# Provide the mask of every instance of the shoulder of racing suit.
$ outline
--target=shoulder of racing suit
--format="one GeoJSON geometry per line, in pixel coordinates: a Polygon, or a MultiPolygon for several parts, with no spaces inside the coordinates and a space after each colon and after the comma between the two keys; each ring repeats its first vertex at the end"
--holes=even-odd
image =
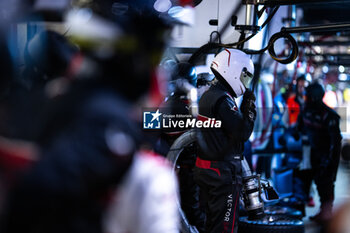
{"type": "Polygon", "coordinates": [[[209,90],[204,93],[199,102],[199,114],[208,117],[212,118],[215,117],[215,113],[217,112],[217,108],[220,103],[225,99],[235,105],[235,102],[232,96],[226,91],[215,86],[212,86],[209,90]]]}

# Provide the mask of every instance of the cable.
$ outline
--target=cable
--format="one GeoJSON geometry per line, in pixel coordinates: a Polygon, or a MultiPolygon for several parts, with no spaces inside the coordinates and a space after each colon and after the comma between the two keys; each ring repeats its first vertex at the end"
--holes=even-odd
{"type": "Polygon", "coordinates": [[[195,63],[199,57],[200,57],[207,52],[213,49],[217,49],[223,47],[222,44],[218,43],[214,43],[210,42],[202,46],[198,49],[197,49],[195,53],[194,52],[190,58],[189,58],[188,62],[193,65],[195,65],[195,63]]]}
{"type": "Polygon", "coordinates": [[[267,6],[265,4],[261,10],[258,10],[257,15],[258,13],[258,18],[260,18],[265,10],[266,10],[267,6]]]}
{"type": "MultiPolygon", "coordinates": [[[[299,51],[297,43],[293,36],[286,32],[282,31],[274,34],[270,39],[268,45],[264,48],[260,50],[242,50],[248,54],[261,54],[268,51],[272,59],[282,64],[286,64],[290,63],[296,59],[299,51]],[[287,40],[291,43],[292,47],[290,55],[285,58],[279,58],[276,54],[274,44],[277,40],[283,38],[287,40]]],[[[252,34],[252,35],[243,40],[239,41],[235,43],[227,44],[216,43],[210,42],[204,45],[197,50],[190,58],[188,62],[194,64],[197,59],[203,54],[210,50],[215,49],[222,47],[230,47],[237,46],[247,41],[257,34],[252,34]]],[[[265,27],[275,14],[279,8],[279,6],[276,6],[266,20],[261,26],[261,29],[265,27]]]]}
{"type": "Polygon", "coordinates": [[[213,33],[212,31],[210,35],[209,38],[210,36],[209,42],[215,43],[215,42],[212,37],[213,37],[214,33],[215,34],[217,35],[218,43],[221,44],[221,36],[218,31],[213,31],[213,33]]]}
{"type": "MultiPolygon", "coordinates": [[[[234,43],[228,44],[214,43],[210,42],[202,46],[193,54],[192,55],[188,61],[189,63],[194,64],[199,57],[203,54],[212,49],[216,49],[222,47],[231,47],[239,45],[247,41],[256,35],[258,33],[255,33],[243,40],[234,43]]],[[[261,26],[262,30],[271,20],[279,8],[279,6],[276,6],[271,13],[265,21],[261,26]]],[[[229,24],[229,20],[223,28],[217,35],[221,35],[225,31],[229,24]]],[[[235,9],[234,10],[232,15],[234,15],[240,10],[240,6],[235,9]]],[[[252,52],[248,54],[259,54],[259,51],[255,51],[258,53],[254,53],[251,51],[252,52]]],[[[268,48],[264,49],[266,50],[261,50],[260,54],[261,53],[265,52],[268,48]]],[[[211,41],[216,41],[217,37],[216,37],[211,41]]]]}
{"type": "MultiPolygon", "coordinates": [[[[271,13],[265,21],[261,26],[260,29],[263,29],[271,20],[276,13],[279,8],[279,6],[278,6],[276,7],[275,7],[271,13]]],[[[229,44],[226,44],[227,47],[230,47],[237,46],[249,40],[257,34],[259,33],[254,33],[256,34],[253,34],[243,40],[233,43],[229,44]]]]}

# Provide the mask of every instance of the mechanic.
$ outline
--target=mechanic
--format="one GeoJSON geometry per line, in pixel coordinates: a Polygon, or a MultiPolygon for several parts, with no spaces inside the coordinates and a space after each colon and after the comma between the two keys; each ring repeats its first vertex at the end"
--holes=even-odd
{"type": "MultiPolygon", "coordinates": [[[[341,144],[341,139],[342,139],[339,126],[340,117],[336,112],[325,105],[322,100],[325,92],[321,84],[316,82],[309,85],[306,89],[306,101],[304,111],[299,115],[297,127],[302,134],[306,134],[308,137],[311,149],[311,175],[308,181],[306,176],[303,180],[306,190],[310,187],[307,183],[311,183],[313,179],[316,184],[321,204],[320,211],[317,215],[310,217],[310,219],[319,222],[324,222],[330,219],[332,215],[332,209],[334,198],[334,188],[340,156],[341,144]]],[[[304,192],[308,193],[308,189],[304,192]]]]}
{"type": "Polygon", "coordinates": [[[309,82],[307,80],[305,75],[301,75],[297,78],[296,83],[296,103],[297,101],[301,109],[302,110],[305,104],[305,88],[308,86],[309,82]]]}
{"type": "Polygon", "coordinates": [[[18,72],[21,77],[13,79],[12,89],[5,104],[7,116],[1,123],[4,127],[0,127],[1,134],[6,137],[30,141],[36,141],[43,122],[44,109],[46,109],[46,104],[52,99],[69,89],[69,85],[72,77],[66,75],[75,57],[79,56],[80,53],[75,45],[71,44],[68,39],[56,32],[48,30],[42,30],[27,42],[24,53],[25,63],[23,72],[18,72]]]}
{"type": "Polygon", "coordinates": [[[294,90],[290,97],[287,100],[288,111],[289,117],[289,126],[292,126],[296,124],[298,117],[298,116],[303,109],[305,104],[305,99],[304,101],[305,95],[305,87],[307,83],[305,75],[302,75],[297,78],[296,83],[296,84],[293,88],[294,90]]]}
{"type": "MultiPolygon", "coordinates": [[[[293,170],[293,182],[294,186],[293,191],[296,198],[296,208],[301,210],[305,217],[305,204],[310,207],[314,207],[315,205],[313,197],[310,193],[311,187],[311,182],[309,182],[312,175],[312,171],[310,163],[310,145],[307,135],[302,135],[302,147],[300,157],[302,158],[301,162],[298,167],[293,170]],[[306,183],[302,181],[300,181],[306,179],[306,183]],[[309,186],[309,188],[303,186],[305,185],[309,186]]],[[[288,106],[292,106],[288,109],[289,111],[289,121],[292,128],[296,125],[298,117],[304,109],[306,96],[305,95],[305,89],[309,83],[304,75],[300,75],[296,80],[295,91],[296,93],[294,99],[288,99],[288,106]]],[[[291,128],[291,132],[295,129],[291,128]]]]}
{"type": "MultiPolygon", "coordinates": [[[[181,207],[185,214],[190,224],[196,226],[199,231],[204,230],[205,215],[199,207],[199,186],[194,182],[193,173],[193,169],[195,165],[196,158],[195,147],[191,145],[191,147],[186,148],[177,162],[178,168],[178,175],[180,187],[180,193],[181,207]]],[[[191,64],[187,62],[179,62],[172,67],[171,77],[171,81],[169,84],[171,90],[171,94],[167,97],[165,101],[161,106],[162,112],[165,114],[174,115],[179,114],[185,117],[176,117],[177,121],[181,119],[185,120],[191,116],[189,109],[190,104],[188,99],[187,92],[179,86],[189,84],[195,88],[197,85],[197,75],[195,67],[191,64]]],[[[177,138],[189,129],[177,127],[175,128],[163,129],[162,136],[161,137],[163,144],[168,144],[162,147],[167,147],[167,154],[171,146],[177,138]]]]}
{"type": "Polygon", "coordinates": [[[204,120],[211,118],[222,121],[222,128],[213,129],[202,129],[198,130],[199,143],[198,154],[194,175],[195,180],[201,188],[201,192],[206,199],[206,228],[205,232],[237,232],[238,222],[239,197],[242,185],[242,174],[241,161],[243,157],[244,142],[247,141],[253,131],[254,123],[256,117],[255,96],[248,88],[253,77],[254,69],[254,65],[248,55],[241,51],[236,49],[224,49],[215,57],[211,65],[211,69],[217,79],[207,92],[204,93],[199,102],[199,120],[204,120]],[[243,95],[243,99],[239,110],[234,99],[243,95]]]}
{"type": "MultiPolygon", "coordinates": [[[[174,65],[171,70],[171,80],[169,84],[170,91],[170,95],[166,97],[165,101],[160,106],[163,114],[174,115],[178,114],[180,115],[187,116],[191,115],[189,108],[189,100],[186,91],[182,89],[178,86],[187,83],[195,87],[197,86],[197,75],[196,70],[194,66],[187,62],[181,62],[174,65]]],[[[175,128],[163,129],[162,137],[167,143],[170,149],[170,147],[173,143],[186,129],[177,127],[175,128]]]]}

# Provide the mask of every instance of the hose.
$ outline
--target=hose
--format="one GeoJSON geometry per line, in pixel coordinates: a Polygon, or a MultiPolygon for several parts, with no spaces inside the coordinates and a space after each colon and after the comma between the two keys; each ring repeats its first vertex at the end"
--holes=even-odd
{"type": "Polygon", "coordinates": [[[298,50],[298,45],[295,39],[289,33],[283,32],[280,32],[273,34],[269,41],[268,45],[264,48],[260,50],[243,50],[245,53],[250,54],[259,54],[263,53],[268,50],[269,53],[272,59],[282,64],[287,64],[293,62],[298,56],[299,48],[298,50]],[[292,46],[290,55],[286,58],[279,58],[276,54],[274,46],[274,44],[277,40],[282,38],[286,39],[290,42],[292,46]]]}
{"type": "Polygon", "coordinates": [[[298,53],[299,51],[297,43],[293,36],[290,35],[290,34],[283,32],[279,32],[275,34],[270,38],[270,39],[268,47],[268,51],[272,59],[282,64],[287,64],[292,62],[298,57],[298,53]],[[275,51],[274,44],[279,38],[284,38],[288,40],[291,44],[292,46],[290,55],[285,58],[280,58],[276,55],[275,51]]]}

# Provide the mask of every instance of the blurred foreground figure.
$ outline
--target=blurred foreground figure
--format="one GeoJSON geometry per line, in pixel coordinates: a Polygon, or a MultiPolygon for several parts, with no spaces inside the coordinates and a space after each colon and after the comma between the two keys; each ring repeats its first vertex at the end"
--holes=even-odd
{"type": "MultiPolygon", "coordinates": [[[[341,137],[339,125],[340,118],[338,114],[324,104],[322,100],[325,92],[322,86],[318,83],[311,83],[306,89],[306,101],[304,111],[299,115],[298,122],[298,129],[305,135],[307,135],[311,149],[311,175],[308,180],[305,176],[303,180],[305,184],[306,189],[310,188],[310,184],[313,180],[316,184],[321,204],[320,211],[317,215],[310,217],[310,219],[321,223],[330,220],[332,216],[332,209],[334,198],[334,185],[336,178],[340,156],[341,144],[341,137]]],[[[308,193],[308,189],[304,192],[308,193]]]]}
{"type": "Polygon", "coordinates": [[[168,161],[158,155],[152,154],[148,152],[140,152],[135,157],[132,165],[126,174],[124,180],[116,192],[106,214],[104,223],[106,232],[111,233],[123,233],[127,232],[138,233],[179,233],[178,213],[178,209],[176,201],[177,185],[170,168],[171,167],[168,161]]]}
{"type": "Polygon", "coordinates": [[[242,172],[241,161],[243,157],[244,144],[249,138],[253,130],[256,116],[255,97],[254,93],[249,90],[254,71],[254,66],[248,55],[239,50],[233,49],[225,49],[216,56],[211,64],[211,68],[217,80],[202,96],[199,103],[199,120],[204,121],[210,119],[216,121],[220,120],[222,124],[220,128],[215,128],[199,129],[200,134],[204,143],[199,143],[199,150],[194,173],[194,178],[206,198],[206,233],[229,232],[237,232],[238,227],[239,209],[239,201],[242,184],[242,172]],[[243,100],[239,110],[234,99],[243,95],[243,100]]]}
{"type": "MultiPolygon", "coordinates": [[[[170,185],[165,196],[153,189],[158,180],[155,176],[147,174],[151,179],[148,187],[143,176],[134,176],[135,169],[129,168],[146,160],[135,155],[145,141],[140,126],[136,120],[139,116],[134,114],[139,107],[138,101],[149,94],[155,81],[154,70],[158,64],[173,22],[167,17],[162,17],[154,7],[154,1],[121,1],[93,1],[84,7],[71,12],[67,17],[67,23],[70,27],[70,38],[80,47],[82,54],[74,63],[71,73],[75,79],[65,93],[52,100],[49,104],[37,142],[40,146],[40,159],[31,169],[26,172],[10,194],[1,232],[52,233],[56,232],[77,233],[103,233],[103,218],[112,198],[123,178],[127,180],[138,177],[143,179],[135,179],[138,195],[150,195],[138,199],[145,201],[140,204],[146,206],[148,201],[162,197],[166,198],[160,204],[169,200],[170,204],[163,210],[159,211],[150,208],[140,210],[152,216],[152,220],[170,215],[169,222],[146,231],[139,226],[144,226],[143,220],[121,227],[128,232],[177,232],[175,179],[171,177],[169,168],[164,167],[164,178],[170,185]],[[143,192],[142,187],[146,187],[147,191],[143,192]]],[[[128,206],[128,197],[124,195],[125,200],[120,200],[126,211],[134,211],[132,206],[128,206]]],[[[120,187],[120,193],[126,192],[132,187],[127,184],[120,187]]],[[[146,170],[141,172],[153,171],[145,161],[146,170]]]]}
{"type": "MultiPolygon", "coordinates": [[[[3,119],[0,124],[0,134],[9,138],[20,139],[33,142],[36,142],[41,135],[41,131],[45,126],[47,110],[55,99],[66,92],[68,90],[73,78],[67,74],[75,58],[81,55],[76,46],[72,45],[65,37],[56,32],[47,30],[42,30],[33,37],[27,44],[24,52],[25,62],[24,70],[13,82],[11,90],[5,102],[4,100],[3,106],[6,110],[3,119]]],[[[20,73],[20,71],[15,72],[20,73]]]]}

